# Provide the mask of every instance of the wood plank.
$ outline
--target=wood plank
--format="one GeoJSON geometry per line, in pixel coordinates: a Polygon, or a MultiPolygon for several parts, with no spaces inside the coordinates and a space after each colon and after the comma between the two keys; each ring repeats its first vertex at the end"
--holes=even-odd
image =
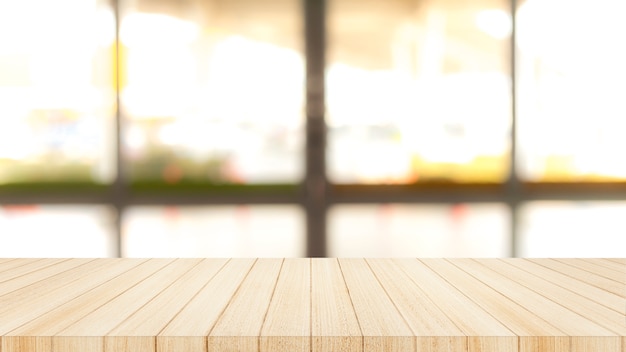
{"type": "Polygon", "coordinates": [[[414,282],[422,287],[428,287],[428,294],[433,303],[441,309],[467,336],[467,351],[472,352],[482,351],[487,352],[505,351],[509,352],[518,351],[518,338],[512,331],[470,299],[461,291],[452,285],[431,269],[428,265],[435,265],[444,259],[425,259],[421,260],[409,259],[399,259],[394,261],[405,271],[414,282]]]}
{"type": "Polygon", "coordinates": [[[105,352],[109,351],[126,352],[156,352],[156,336],[120,336],[108,337],[104,337],[104,344],[103,349],[105,352]]]}
{"type": "Polygon", "coordinates": [[[0,297],[0,314],[12,309],[15,304],[24,303],[37,306],[41,303],[49,303],[50,301],[46,298],[55,296],[63,298],[68,296],[58,293],[58,291],[65,291],[74,283],[88,276],[93,275],[93,271],[105,272],[110,269],[105,261],[80,259],[79,262],[68,261],[62,262],[60,266],[47,267],[46,269],[56,268],[54,271],[45,270],[49,276],[39,276],[37,281],[27,285],[21,286],[15,286],[17,283],[12,287],[13,291],[0,297]]]}
{"type": "Polygon", "coordinates": [[[549,336],[525,336],[520,338],[520,345],[519,350],[525,352],[571,352],[571,337],[549,336]]]}
{"type": "Polygon", "coordinates": [[[609,268],[610,268],[623,274],[624,275],[626,275],[626,263],[622,263],[614,261],[609,260],[604,258],[585,258],[585,261],[609,268]]]}
{"type": "Polygon", "coordinates": [[[24,336],[53,336],[91,312],[111,300],[164,266],[172,262],[172,259],[123,259],[109,264],[108,272],[97,273],[88,280],[81,280],[81,286],[68,287],[66,291],[53,292],[51,296],[43,297],[44,301],[33,306],[41,308],[34,311],[28,301],[25,305],[16,307],[12,314],[6,318],[12,323],[7,326],[13,328],[4,338],[24,336]]]}
{"type": "Polygon", "coordinates": [[[397,259],[393,262],[398,264],[408,275],[414,283],[428,289],[424,291],[437,307],[443,311],[460,329],[466,336],[496,336],[509,337],[517,343],[517,337],[513,332],[461,292],[454,286],[444,280],[428,266],[444,259],[425,259],[421,260],[411,259],[397,259]]]}
{"type": "Polygon", "coordinates": [[[454,352],[459,351],[464,352],[468,351],[468,337],[461,337],[457,336],[447,337],[442,336],[432,337],[424,336],[416,337],[416,351],[421,352],[454,352]]]}
{"type": "MultiPolygon", "coordinates": [[[[162,269],[130,290],[119,296],[113,301],[107,303],[107,307],[101,314],[107,316],[106,310],[115,311],[117,316],[117,322],[110,322],[111,326],[116,325],[106,334],[105,343],[109,342],[111,346],[123,345],[125,340],[132,336],[135,346],[133,351],[147,349],[155,345],[155,337],[180,310],[213,276],[225,263],[227,259],[178,259],[176,262],[162,269]],[[121,314],[116,306],[122,306],[126,313],[121,314]],[[140,296],[142,292],[149,292],[148,297],[140,296]],[[135,310],[127,307],[128,304],[139,308],[135,310]],[[122,317],[131,312],[126,318],[122,317]]],[[[92,314],[91,320],[98,320],[98,314],[92,314]]],[[[114,352],[120,349],[113,349],[114,352]]]]}
{"type": "Polygon", "coordinates": [[[565,289],[547,280],[529,273],[509,264],[510,260],[493,259],[491,260],[480,260],[486,265],[493,270],[507,277],[515,277],[517,281],[529,289],[576,313],[577,313],[602,326],[616,334],[626,335],[626,326],[623,314],[614,311],[600,304],[595,300],[590,299],[579,294],[565,289]],[[494,261],[501,263],[500,265],[494,264],[494,261]]]}
{"type": "Polygon", "coordinates": [[[594,300],[608,308],[620,313],[624,311],[624,298],[602,289],[582,281],[573,278],[557,271],[548,269],[526,259],[511,260],[507,259],[507,263],[534,275],[545,279],[564,288],[588,298],[594,300]]]}
{"type": "Polygon", "coordinates": [[[469,336],[468,339],[468,351],[473,352],[518,352],[518,338],[490,336],[469,336]]]}
{"type": "Polygon", "coordinates": [[[95,270],[90,274],[96,274],[91,277],[74,283],[70,286],[58,287],[56,289],[44,290],[40,292],[28,292],[28,288],[24,293],[22,288],[16,292],[22,292],[22,295],[15,295],[0,297],[0,306],[2,311],[1,315],[4,319],[0,319],[0,335],[9,334],[14,332],[22,326],[26,326],[32,320],[42,319],[52,310],[56,307],[73,299],[84,292],[126,270],[134,265],[133,261],[119,260],[112,266],[108,266],[102,265],[101,271],[95,270]]]}
{"type": "Polygon", "coordinates": [[[104,345],[104,338],[100,336],[64,336],[60,337],[52,337],[52,352],[102,352],[104,345]]]}
{"type": "Polygon", "coordinates": [[[387,351],[391,352],[412,351],[416,349],[413,333],[384,290],[365,261],[361,259],[339,259],[340,267],[360,326],[363,334],[363,351],[387,351]]]}
{"type": "Polygon", "coordinates": [[[594,336],[575,336],[571,338],[571,352],[621,352],[622,350],[621,344],[620,337],[594,336]]]}
{"type": "Polygon", "coordinates": [[[147,277],[139,283],[120,294],[102,306],[98,307],[88,314],[64,329],[60,331],[57,335],[62,336],[105,336],[118,325],[160,293],[162,289],[167,287],[174,283],[178,277],[184,274],[200,263],[201,259],[177,259],[147,277]]]}
{"type": "Polygon", "coordinates": [[[510,277],[505,276],[495,271],[488,267],[488,260],[484,259],[479,261],[471,259],[463,259],[459,258],[451,261],[450,262],[469,274],[516,302],[543,319],[549,322],[560,330],[571,336],[585,336],[589,335],[604,336],[614,336],[615,333],[584,317],[527,288],[523,285],[515,281],[510,277]]]}
{"type": "Polygon", "coordinates": [[[626,265],[626,258],[597,258],[603,260],[617,263],[622,265],[626,265]]]}
{"type": "Polygon", "coordinates": [[[312,290],[311,294],[312,308],[312,352],[330,351],[353,352],[362,352],[363,342],[362,335],[351,300],[338,263],[337,259],[313,258],[311,264],[312,290]]]}
{"type": "Polygon", "coordinates": [[[622,258],[560,259],[341,259],[322,258],[272,259],[14,259],[0,261],[0,273],[5,279],[0,286],[6,292],[0,298],[0,352],[105,352],[316,351],[364,352],[377,351],[455,352],[596,352],[626,352],[626,298],[613,292],[620,285],[615,276],[626,263],[622,258]]]}
{"type": "Polygon", "coordinates": [[[62,346],[63,350],[74,351],[103,352],[105,344],[103,336],[155,295],[162,286],[166,287],[179,275],[185,272],[198,263],[200,259],[190,260],[183,260],[177,259],[160,268],[147,276],[142,280],[99,307],[95,307],[91,312],[76,321],[52,337],[53,352],[62,346]]]}
{"type": "Polygon", "coordinates": [[[29,264],[38,261],[42,260],[41,259],[19,258],[12,258],[6,260],[1,263],[0,264],[0,273],[5,273],[9,271],[14,271],[17,267],[29,264]]]}
{"type": "Polygon", "coordinates": [[[377,279],[384,289],[416,337],[417,350],[423,350],[427,348],[432,351],[467,351],[467,337],[433,302],[420,287],[413,282],[400,267],[394,264],[392,259],[367,259],[366,261],[377,279]]]}
{"type": "Polygon", "coordinates": [[[148,352],[156,350],[156,337],[165,327],[204,286],[222,269],[228,260],[224,259],[205,259],[182,275],[170,286],[165,288],[155,297],[109,332],[105,338],[105,352],[148,352]]]}
{"type": "Polygon", "coordinates": [[[239,287],[246,276],[250,274],[251,269],[256,260],[252,259],[231,259],[189,302],[168,324],[157,336],[157,351],[162,352],[191,351],[207,351],[207,336],[239,287]]]}
{"type": "Polygon", "coordinates": [[[95,259],[84,259],[73,259],[57,260],[59,259],[44,260],[33,267],[27,266],[18,267],[18,272],[28,270],[28,272],[18,275],[12,277],[8,277],[0,283],[0,297],[7,295],[19,289],[49,278],[49,277],[63,272],[87,263],[95,259]]]}
{"type": "Polygon", "coordinates": [[[543,258],[541,259],[527,259],[537,264],[564,274],[571,277],[588,283],[594,286],[622,297],[626,298],[626,292],[624,292],[624,285],[620,283],[589,272],[566,264],[553,259],[543,258]]]}
{"type": "Polygon", "coordinates": [[[463,271],[459,268],[446,260],[424,260],[425,264],[474,302],[482,309],[489,314],[502,323],[516,335],[525,337],[528,336],[568,336],[565,333],[519,304],[463,271]]]}
{"type": "Polygon", "coordinates": [[[259,351],[260,340],[259,336],[274,292],[277,284],[279,274],[283,263],[283,259],[258,259],[252,268],[250,274],[246,277],[208,336],[208,351],[259,351]]]}
{"type": "Polygon", "coordinates": [[[52,351],[52,341],[51,337],[47,336],[21,336],[14,338],[0,338],[0,352],[29,352],[52,351]]]}
{"type": "MultiPolygon", "coordinates": [[[[157,352],[172,351],[206,352],[207,348],[206,337],[194,336],[171,336],[163,337],[159,336],[157,339],[157,352]]],[[[240,350],[243,352],[248,350],[240,350]]]]}
{"type": "Polygon", "coordinates": [[[624,271],[619,271],[608,268],[605,267],[586,260],[570,258],[557,258],[553,259],[566,264],[586,271],[592,274],[601,276],[615,281],[622,284],[626,284],[626,279],[624,271]]]}
{"type": "Polygon", "coordinates": [[[66,261],[70,259],[49,259],[51,258],[44,259],[38,258],[34,259],[26,258],[21,258],[17,260],[24,265],[19,265],[12,269],[4,271],[0,271],[0,285],[6,281],[10,280],[29,273],[36,271],[41,268],[52,265],[57,264],[62,261],[66,261]]]}
{"type": "Polygon", "coordinates": [[[311,263],[309,258],[289,258],[284,260],[272,298],[260,334],[260,352],[286,352],[295,351],[306,352],[311,351],[311,278],[310,271],[311,263]]]}

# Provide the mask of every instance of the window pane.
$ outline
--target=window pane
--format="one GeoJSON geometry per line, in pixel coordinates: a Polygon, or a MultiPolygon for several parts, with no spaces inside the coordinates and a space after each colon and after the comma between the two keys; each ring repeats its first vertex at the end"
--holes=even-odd
{"type": "Polygon", "coordinates": [[[136,207],[131,209],[125,217],[122,240],[124,257],[301,257],[305,255],[304,220],[302,210],[293,206],[216,206],[214,207],[136,207]]]}
{"type": "Polygon", "coordinates": [[[481,182],[499,182],[507,177],[511,106],[508,54],[511,25],[508,0],[481,0],[477,1],[447,0],[418,1],[414,0],[329,0],[329,14],[328,67],[326,71],[329,175],[332,181],[339,183],[409,183],[417,181],[442,180],[481,182]]]}
{"type": "Polygon", "coordinates": [[[206,181],[216,183],[275,183],[298,182],[302,176],[304,59],[302,53],[302,18],[300,0],[158,0],[121,0],[122,16],[120,32],[123,64],[121,94],[127,129],[124,137],[127,158],[133,180],[159,180],[171,183],[186,181],[206,181]]]}
{"type": "Polygon", "coordinates": [[[113,64],[115,40],[115,17],[106,0],[21,0],[17,1],[0,1],[0,184],[9,182],[74,180],[104,182],[110,182],[115,174],[113,152],[113,117],[115,113],[115,100],[113,64]]]}
{"type": "Polygon", "coordinates": [[[0,257],[51,257],[56,258],[79,257],[112,257],[116,255],[116,240],[113,234],[113,227],[112,211],[108,207],[100,206],[38,206],[0,206],[0,257]]]}
{"type": "Polygon", "coordinates": [[[350,205],[333,207],[329,215],[329,256],[334,257],[509,257],[510,242],[508,234],[508,212],[504,206],[495,204],[483,205],[423,206],[392,204],[394,205],[350,205]]]}
{"type": "Polygon", "coordinates": [[[623,36],[626,31],[626,24],[622,15],[626,10],[626,3],[622,0],[578,1],[556,0],[528,0],[521,2],[517,15],[518,25],[517,35],[519,143],[520,176],[532,181],[596,181],[626,179],[626,163],[622,162],[626,148],[626,104],[624,104],[626,72],[626,53],[623,36]]]}
{"type": "Polygon", "coordinates": [[[626,257],[626,225],[623,220],[626,213],[626,202],[605,203],[599,202],[532,202],[522,208],[520,226],[519,251],[521,257],[626,257]]]}

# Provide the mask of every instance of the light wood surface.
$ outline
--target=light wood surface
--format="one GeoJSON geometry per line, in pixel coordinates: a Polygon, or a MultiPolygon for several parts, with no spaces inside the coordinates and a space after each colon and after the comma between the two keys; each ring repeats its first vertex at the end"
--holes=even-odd
{"type": "Polygon", "coordinates": [[[337,260],[314,258],[311,262],[311,281],[316,283],[312,285],[311,298],[311,319],[312,351],[316,352],[327,351],[334,351],[357,352],[362,351],[363,340],[360,326],[353,308],[352,300],[337,260]]]}
{"type": "Polygon", "coordinates": [[[585,282],[597,287],[600,287],[623,298],[626,298],[625,284],[605,277],[597,272],[585,270],[575,266],[561,260],[547,259],[530,259],[533,261],[541,265],[567,275],[578,280],[585,282]]]}
{"type": "Polygon", "coordinates": [[[626,352],[626,261],[621,258],[591,259],[290,259],[22,259],[1,258],[0,263],[0,352],[113,352],[312,351],[367,352],[374,351],[455,352],[626,352]]]}

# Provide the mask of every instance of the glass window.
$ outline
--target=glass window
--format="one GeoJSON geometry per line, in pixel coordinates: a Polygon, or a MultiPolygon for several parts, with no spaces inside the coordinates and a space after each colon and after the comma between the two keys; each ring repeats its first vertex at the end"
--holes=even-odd
{"type": "Polygon", "coordinates": [[[506,207],[497,204],[440,206],[388,204],[384,205],[345,205],[333,207],[329,214],[329,256],[334,257],[510,257],[510,242],[508,234],[508,213],[506,207]]]}
{"type": "Polygon", "coordinates": [[[626,253],[626,225],[623,220],[626,213],[626,202],[532,202],[523,207],[521,213],[519,246],[519,256],[524,257],[624,257],[626,253]]]}
{"type": "Polygon", "coordinates": [[[517,93],[519,124],[519,164],[520,176],[531,181],[604,181],[626,179],[626,163],[622,162],[626,148],[626,105],[623,98],[626,94],[626,65],[626,51],[623,44],[626,27],[622,14],[626,12],[626,4],[623,0],[579,1],[555,0],[521,0],[517,15],[517,57],[518,66],[517,93]]]}
{"type": "Polygon", "coordinates": [[[103,206],[41,206],[37,205],[25,206],[6,206],[0,206],[0,257],[40,257],[57,258],[80,257],[111,257],[116,256],[116,241],[112,230],[113,222],[111,209],[103,206]]]}
{"type": "Polygon", "coordinates": [[[508,55],[511,26],[508,0],[465,1],[461,0],[395,0],[389,1],[329,0],[329,10],[327,86],[328,160],[329,178],[336,183],[410,183],[418,181],[441,180],[480,182],[500,182],[507,177],[511,108],[509,64],[508,55]]]}
{"type": "Polygon", "coordinates": [[[305,257],[304,215],[300,209],[294,206],[253,206],[243,205],[237,206],[192,207],[134,207],[129,210],[124,220],[122,244],[122,256],[127,257],[305,257]]]}
{"type": "Polygon", "coordinates": [[[21,0],[17,1],[0,1],[0,183],[71,180],[110,182],[115,175],[113,121],[115,114],[114,54],[115,40],[115,17],[106,0],[21,0]]]}
{"type": "Polygon", "coordinates": [[[121,0],[121,100],[127,127],[123,137],[132,179],[168,182],[201,181],[238,184],[295,183],[303,177],[303,151],[304,61],[302,51],[302,18],[300,0],[169,0],[121,0]]]}

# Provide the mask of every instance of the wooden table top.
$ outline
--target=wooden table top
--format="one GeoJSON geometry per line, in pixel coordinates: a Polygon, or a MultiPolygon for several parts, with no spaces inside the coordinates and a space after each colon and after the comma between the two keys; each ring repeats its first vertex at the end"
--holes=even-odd
{"type": "Polygon", "coordinates": [[[626,259],[224,259],[8,259],[0,259],[0,352],[54,352],[77,351],[83,352],[264,351],[315,351],[540,352],[626,352],[626,259]]]}

